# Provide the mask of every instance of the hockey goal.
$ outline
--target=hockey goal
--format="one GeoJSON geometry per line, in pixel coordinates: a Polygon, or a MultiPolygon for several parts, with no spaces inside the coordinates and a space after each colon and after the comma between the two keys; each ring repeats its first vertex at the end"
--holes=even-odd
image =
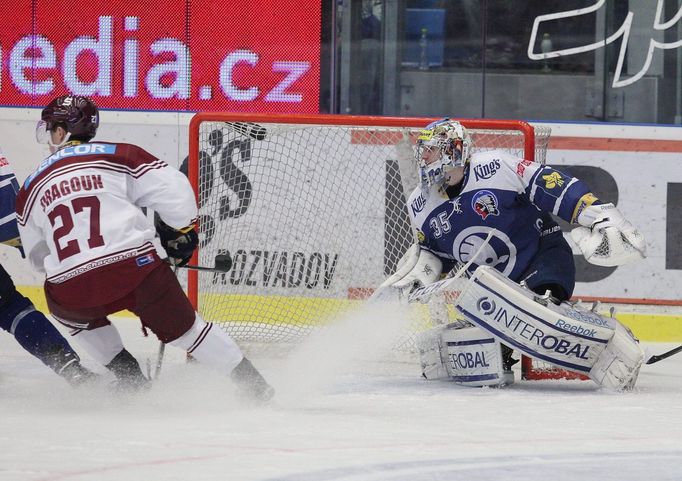
{"type": "MultiPolygon", "coordinates": [[[[368,296],[395,269],[397,261],[416,239],[409,222],[406,199],[418,182],[412,148],[418,130],[435,119],[317,115],[301,116],[212,113],[198,113],[190,123],[188,175],[196,192],[200,210],[200,245],[197,262],[204,266],[212,266],[217,255],[229,253],[234,263],[227,273],[188,272],[188,291],[190,299],[205,320],[218,323],[238,341],[272,343],[292,343],[368,296]]],[[[550,129],[515,120],[460,120],[471,132],[475,150],[503,149],[526,159],[544,163],[550,129]]],[[[523,360],[527,370],[532,370],[531,360],[523,360]]],[[[446,309],[446,317],[454,316],[454,309],[446,309]]]]}

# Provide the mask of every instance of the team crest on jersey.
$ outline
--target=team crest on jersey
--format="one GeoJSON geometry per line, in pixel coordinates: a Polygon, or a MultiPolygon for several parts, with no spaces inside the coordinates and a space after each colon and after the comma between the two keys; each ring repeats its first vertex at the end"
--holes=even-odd
{"type": "Polygon", "coordinates": [[[545,187],[549,189],[553,189],[556,187],[562,187],[565,181],[558,172],[552,172],[551,174],[542,176],[543,180],[545,180],[545,187]]]}
{"type": "Polygon", "coordinates": [[[453,254],[455,258],[464,263],[471,261],[476,265],[485,265],[493,267],[505,275],[509,275],[513,270],[516,264],[517,249],[509,237],[500,231],[483,226],[472,226],[461,231],[456,237],[453,243],[453,254]],[[493,235],[489,242],[485,240],[488,234],[492,229],[493,235]]]}
{"type": "Polygon", "coordinates": [[[485,220],[491,215],[495,216],[499,216],[498,201],[494,193],[486,190],[481,190],[474,195],[472,201],[472,209],[485,220]]]}

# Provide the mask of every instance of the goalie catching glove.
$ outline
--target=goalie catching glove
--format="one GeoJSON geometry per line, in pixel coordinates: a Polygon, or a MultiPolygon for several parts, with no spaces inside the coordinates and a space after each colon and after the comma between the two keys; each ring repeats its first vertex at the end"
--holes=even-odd
{"type": "Polygon", "coordinates": [[[176,266],[181,267],[187,264],[190,260],[199,243],[198,235],[193,225],[180,229],[175,229],[167,225],[157,216],[155,219],[155,227],[161,241],[162,245],[167,252],[170,264],[176,266]]]}
{"type": "Polygon", "coordinates": [[[588,206],[578,216],[577,221],[581,226],[571,231],[571,237],[578,246],[588,262],[596,265],[609,267],[622,265],[635,260],[643,259],[646,255],[646,243],[643,235],[628,221],[624,218],[622,214],[612,203],[588,206]]]}

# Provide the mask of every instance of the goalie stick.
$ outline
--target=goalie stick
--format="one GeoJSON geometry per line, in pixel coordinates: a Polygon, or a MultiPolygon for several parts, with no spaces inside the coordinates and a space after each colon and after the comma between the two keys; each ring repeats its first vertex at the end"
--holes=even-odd
{"type": "Polygon", "coordinates": [[[415,302],[425,303],[429,301],[433,295],[444,292],[467,274],[468,270],[480,254],[490,241],[494,232],[492,229],[477,250],[471,257],[468,262],[458,269],[454,275],[426,286],[418,287],[409,292],[406,299],[408,303],[417,303],[415,302]]]}
{"type": "Polygon", "coordinates": [[[682,351],[682,345],[658,355],[653,355],[646,360],[645,364],[653,364],[676,354],[682,351]]]}
{"type": "MultiPolygon", "coordinates": [[[[476,251],[467,262],[458,269],[455,274],[445,279],[430,284],[426,286],[415,287],[412,290],[405,294],[398,292],[397,297],[400,301],[408,304],[413,303],[426,303],[435,295],[446,291],[458,281],[466,275],[467,271],[490,241],[493,235],[494,230],[491,230],[476,251]]],[[[367,301],[389,301],[396,297],[396,289],[391,286],[377,289],[367,301]]]]}

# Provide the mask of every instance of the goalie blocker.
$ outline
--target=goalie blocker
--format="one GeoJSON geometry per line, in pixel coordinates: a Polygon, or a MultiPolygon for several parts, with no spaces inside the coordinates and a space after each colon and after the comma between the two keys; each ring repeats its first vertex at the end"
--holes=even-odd
{"type": "Polygon", "coordinates": [[[556,305],[551,302],[538,303],[536,294],[508,279],[493,268],[481,266],[475,272],[459,296],[456,307],[465,318],[494,337],[498,341],[522,351],[526,355],[574,372],[585,374],[598,384],[616,390],[626,390],[633,387],[644,359],[644,352],[628,329],[615,319],[604,317],[594,312],[566,303],[556,305]]]}

